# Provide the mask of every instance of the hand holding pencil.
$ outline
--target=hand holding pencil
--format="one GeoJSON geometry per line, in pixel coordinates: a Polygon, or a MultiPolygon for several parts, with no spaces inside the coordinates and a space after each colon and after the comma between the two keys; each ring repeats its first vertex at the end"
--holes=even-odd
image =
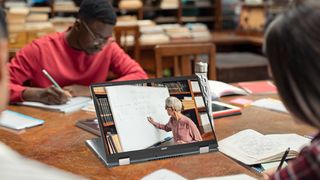
{"type": "Polygon", "coordinates": [[[47,88],[41,88],[29,87],[24,90],[22,95],[24,100],[27,101],[41,102],[41,103],[53,105],[60,104],[64,104],[68,102],[72,96],[71,95],[68,91],[63,90],[58,84],[51,76],[46,70],[42,70],[42,71],[47,78],[51,81],[53,85],[47,88]]]}

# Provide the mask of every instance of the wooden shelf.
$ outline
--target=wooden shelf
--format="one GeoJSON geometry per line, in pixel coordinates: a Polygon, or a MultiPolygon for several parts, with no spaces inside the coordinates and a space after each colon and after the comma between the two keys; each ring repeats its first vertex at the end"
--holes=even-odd
{"type": "Polygon", "coordinates": [[[185,16],[183,17],[182,18],[182,22],[213,22],[214,20],[215,19],[211,16],[185,16]]]}
{"type": "Polygon", "coordinates": [[[155,22],[160,24],[165,23],[177,23],[178,22],[178,18],[173,16],[169,16],[165,17],[157,17],[155,20],[155,22]]]}
{"type": "Polygon", "coordinates": [[[187,5],[182,5],[182,9],[193,9],[197,8],[200,9],[213,9],[216,8],[212,5],[209,6],[205,5],[201,6],[187,5]]]}
{"type": "Polygon", "coordinates": [[[221,7],[221,0],[210,0],[210,4],[197,5],[185,4],[180,0],[177,8],[167,9],[160,8],[161,0],[158,0],[154,3],[149,3],[145,0],[142,2],[146,5],[143,7],[143,14],[145,14],[142,19],[146,18],[150,18],[156,22],[160,24],[167,23],[176,23],[181,24],[190,22],[191,23],[200,22],[204,23],[212,30],[219,30],[222,26],[221,12],[222,14],[221,7]],[[184,16],[187,11],[194,12],[200,14],[193,17],[184,16]]]}
{"type": "Polygon", "coordinates": [[[103,123],[103,125],[104,127],[111,126],[115,125],[114,122],[105,122],[107,123],[103,123]]]}

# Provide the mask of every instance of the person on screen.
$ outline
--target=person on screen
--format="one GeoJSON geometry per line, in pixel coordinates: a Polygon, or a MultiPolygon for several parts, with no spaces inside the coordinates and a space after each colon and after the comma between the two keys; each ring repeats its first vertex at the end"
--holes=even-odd
{"type": "Polygon", "coordinates": [[[173,135],[174,142],[180,144],[193,142],[198,141],[202,141],[202,138],[198,129],[194,122],[192,120],[181,113],[182,108],[182,104],[180,100],[178,98],[174,97],[170,96],[172,97],[168,97],[165,101],[165,108],[167,112],[170,117],[169,122],[166,124],[162,124],[155,122],[153,118],[152,117],[148,117],[148,121],[157,128],[160,129],[167,131],[172,131],[173,135]]]}
{"type": "MultiPolygon", "coordinates": [[[[265,41],[264,50],[269,60],[271,69],[276,86],[283,102],[298,122],[302,122],[320,130],[320,38],[320,0],[306,0],[292,8],[275,19],[270,25],[265,36],[265,41]]],[[[275,168],[264,173],[264,179],[320,179],[320,133],[314,137],[314,138],[309,146],[303,148],[297,158],[289,162],[288,166],[278,171],[275,168]]]]}
{"type": "Polygon", "coordinates": [[[10,77],[10,102],[32,101],[41,102],[47,104],[65,104],[71,96],[90,96],[89,85],[95,83],[106,81],[108,74],[111,70],[118,78],[114,81],[141,79],[146,79],[147,75],[139,64],[127,55],[112,38],[112,34],[113,28],[116,22],[116,15],[109,0],[83,0],[78,13],[78,17],[73,26],[68,29],[64,32],[60,32],[45,36],[35,40],[21,49],[11,61],[8,66],[10,77]],[[52,86],[53,83],[45,76],[42,70],[46,70],[63,90],[52,86]]]}

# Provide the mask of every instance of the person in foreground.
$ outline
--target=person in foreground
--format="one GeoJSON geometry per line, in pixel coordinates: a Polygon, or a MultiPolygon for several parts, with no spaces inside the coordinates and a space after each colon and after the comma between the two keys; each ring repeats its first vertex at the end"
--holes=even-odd
{"type": "Polygon", "coordinates": [[[202,138],[199,131],[197,127],[192,120],[181,113],[182,108],[182,104],[180,100],[178,98],[174,97],[171,96],[166,99],[165,104],[165,108],[169,116],[171,116],[169,122],[166,124],[161,124],[154,121],[152,117],[148,117],[148,121],[157,128],[160,129],[167,131],[172,131],[173,135],[174,142],[180,144],[193,142],[198,141],[202,141],[202,138]]]}
{"type": "MultiPolygon", "coordinates": [[[[9,180],[13,179],[18,180],[38,180],[49,179],[70,180],[74,180],[85,179],[85,178],[54,168],[30,159],[25,158],[0,141],[0,180],[9,180]]],[[[5,20],[5,13],[1,7],[0,10],[0,116],[1,118],[1,113],[6,107],[8,100],[8,72],[6,66],[8,55],[7,41],[8,37],[7,28],[5,20]]]]}
{"type": "MultiPolygon", "coordinates": [[[[268,58],[275,82],[282,100],[288,109],[295,117],[299,121],[310,125],[320,130],[320,113],[319,109],[320,105],[320,1],[316,0],[308,0],[298,4],[296,6],[279,17],[272,23],[266,33],[266,38],[265,51],[268,58]]],[[[312,141],[311,145],[303,148],[297,158],[289,162],[288,166],[277,172],[273,169],[264,173],[264,179],[320,179],[320,133],[312,141]]]]}
{"type": "Polygon", "coordinates": [[[115,81],[139,79],[146,79],[147,75],[139,64],[128,56],[112,39],[112,31],[116,21],[116,16],[111,4],[106,0],[84,0],[81,5],[78,13],[78,17],[73,26],[65,32],[52,34],[33,41],[18,52],[8,65],[10,77],[10,102],[32,101],[41,102],[47,104],[61,104],[66,103],[71,96],[90,96],[90,92],[88,86],[92,83],[105,82],[110,71],[120,77],[115,81]],[[44,75],[43,70],[46,70],[63,90],[52,86],[52,82],[44,75]]]}

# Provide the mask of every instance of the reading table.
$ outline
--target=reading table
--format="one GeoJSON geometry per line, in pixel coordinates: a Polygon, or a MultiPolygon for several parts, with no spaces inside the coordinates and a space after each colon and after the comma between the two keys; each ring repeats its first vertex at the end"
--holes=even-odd
{"type": "MultiPolygon", "coordinates": [[[[95,136],[75,126],[76,120],[94,117],[96,115],[91,113],[82,111],[75,112],[71,114],[66,114],[28,107],[10,105],[8,109],[22,113],[37,118],[45,120],[45,124],[41,126],[32,128],[21,134],[16,134],[4,130],[0,130],[0,140],[21,154],[25,156],[76,174],[84,176],[91,179],[138,179],[158,169],[165,168],[175,172],[189,179],[204,177],[229,175],[243,173],[256,177],[261,176],[241,165],[219,152],[214,152],[205,154],[188,156],[147,162],[110,168],[105,167],[95,155],[85,144],[85,140],[96,137],[95,136]]],[[[215,120],[216,135],[219,140],[245,129],[253,129],[263,134],[280,133],[296,133],[302,135],[314,133],[315,129],[305,125],[296,125],[292,117],[287,114],[261,109],[249,106],[242,110],[242,115],[228,117],[215,120]]],[[[275,95],[252,95],[245,98],[257,99],[267,97],[278,97],[275,95]]],[[[225,98],[222,99],[227,101],[236,97],[236,96],[225,98]]]]}

